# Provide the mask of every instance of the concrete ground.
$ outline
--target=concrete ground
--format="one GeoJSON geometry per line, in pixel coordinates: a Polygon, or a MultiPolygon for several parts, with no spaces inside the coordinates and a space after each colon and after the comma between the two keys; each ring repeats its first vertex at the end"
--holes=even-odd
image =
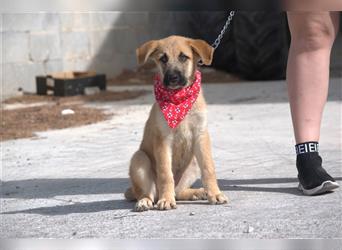
{"type": "MultiPolygon", "coordinates": [[[[203,86],[208,103],[209,129],[212,139],[213,154],[220,186],[230,199],[230,203],[225,205],[209,205],[205,202],[179,202],[177,210],[136,213],[132,211],[134,204],[124,200],[123,193],[129,185],[127,170],[130,157],[138,147],[142,136],[143,127],[153,100],[152,94],[134,100],[96,105],[114,113],[112,119],[96,124],[75,128],[40,133],[38,138],[25,139],[2,142],[1,238],[23,237],[28,238],[79,238],[90,237],[113,238],[316,238],[342,238],[342,189],[326,195],[311,197],[303,196],[297,189],[294,146],[285,82],[273,82],[230,84],[212,84],[203,86]]],[[[342,185],[341,152],[341,89],[342,79],[332,79],[329,98],[324,115],[320,148],[325,167],[342,185]]]]}

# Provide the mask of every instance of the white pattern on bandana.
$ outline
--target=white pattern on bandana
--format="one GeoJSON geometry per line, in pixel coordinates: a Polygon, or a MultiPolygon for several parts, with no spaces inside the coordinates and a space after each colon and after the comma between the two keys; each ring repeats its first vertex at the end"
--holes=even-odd
{"type": "Polygon", "coordinates": [[[160,107],[164,117],[168,123],[169,127],[174,128],[182,121],[191,109],[199,94],[201,87],[201,73],[197,70],[195,73],[195,79],[192,85],[185,88],[179,89],[174,90],[166,88],[162,83],[159,74],[156,75],[154,81],[154,91],[156,100],[160,107]]]}

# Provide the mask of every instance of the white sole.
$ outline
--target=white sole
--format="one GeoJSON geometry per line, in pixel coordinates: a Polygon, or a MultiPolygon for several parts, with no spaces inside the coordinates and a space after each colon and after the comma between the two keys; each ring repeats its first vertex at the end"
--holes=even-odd
{"type": "Polygon", "coordinates": [[[312,189],[306,189],[299,183],[298,189],[302,191],[305,195],[316,195],[328,192],[339,187],[339,185],[337,182],[329,181],[331,180],[323,182],[320,186],[319,186],[312,189]]]}

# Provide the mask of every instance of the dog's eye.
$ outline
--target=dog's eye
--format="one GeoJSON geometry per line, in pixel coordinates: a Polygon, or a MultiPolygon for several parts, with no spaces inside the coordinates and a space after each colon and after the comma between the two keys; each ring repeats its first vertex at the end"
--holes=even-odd
{"type": "Polygon", "coordinates": [[[166,54],[165,54],[159,59],[162,63],[166,64],[168,62],[168,58],[166,54]]]}
{"type": "Polygon", "coordinates": [[[179,55],[179,61],[184,62],[188,60],[189,58],[189,57],[182,53],[179,55]]]}

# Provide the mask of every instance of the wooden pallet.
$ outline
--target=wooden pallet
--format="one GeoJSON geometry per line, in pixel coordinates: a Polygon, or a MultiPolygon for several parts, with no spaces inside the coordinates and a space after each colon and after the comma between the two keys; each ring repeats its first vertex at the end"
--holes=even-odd
{"type": "Polygon", "coordinates": [[[85,88],[90,87],[97,87],[101,90],[106,90],[106,74],[97,74],[94,72],[60,72],[58,73],[51,74],[44,76],[37,76],[36,79],[37,95],[47,95],[49,90],[52,91],[55,96],[66,96],[81,95],[85,94],[85,88]]]}

